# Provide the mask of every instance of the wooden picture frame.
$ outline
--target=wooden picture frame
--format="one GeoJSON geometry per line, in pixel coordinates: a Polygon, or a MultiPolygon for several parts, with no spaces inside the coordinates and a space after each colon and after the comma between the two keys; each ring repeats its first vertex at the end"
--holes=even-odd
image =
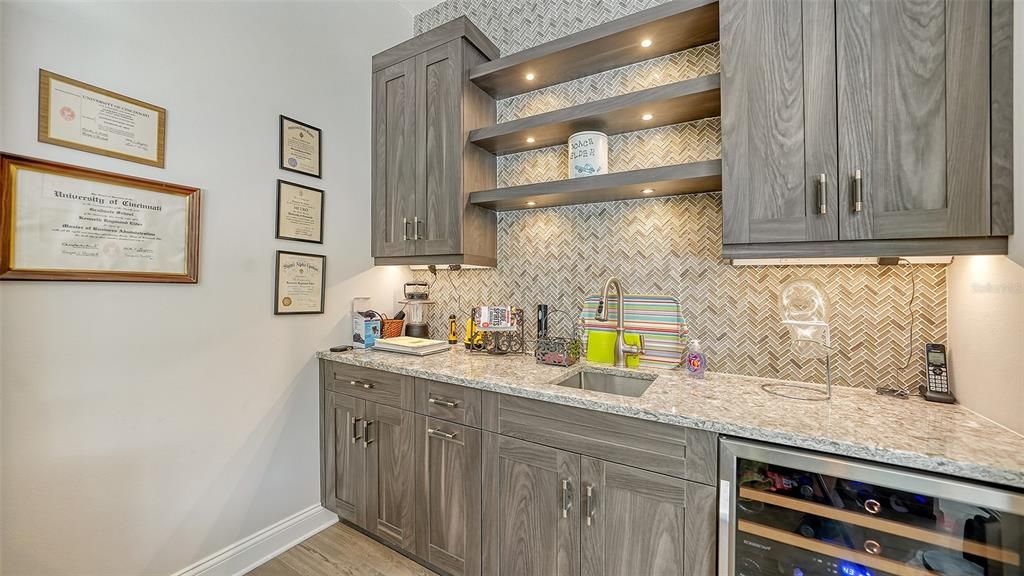
{"type": "Polygon", "coordinates": [[[0,280],[112,281],[117,282],[197,283],[199,274],[201,189],[25,157],[0,153],[0,280]],[[19,210],[34,216],[20,221],[19,210]],[[29,236],[20,239],[18,231],[29,236]],[[146,261],[154,261],[147,269],[146,261]],[[23,185],[31,188],[18,190],[23,185]]]}
{"type": "Polygon", "coordinates": [[[317,178],[322,178],[322,130],[311,125],[280,114],[279,119],[279,167],[284,170],[317,178]],[[307,144],[315,149],[311,153],[303,149],[306,144],[300,144],[289,135],[296,134],[295,138],[302,139],[308,137],[313,141],[307,144]],[[304,168],[304,165],[312,164],[315,156],[315,165],[304,168]],[[290,146],[289,141],[296,144],[290,146]]]}
{"type": "Polygon", "coordinates": [[[323,244],[324,191],[319,189],[292,182],[279,179],[277,183],[277,192],[275,238],[280,239],[319,244],[323,244]],[[319,195],[319,200],[311,203],[305,201],[282,213],[282,201],[295,202],[290,198],[283,198],[283,190],[286,195],[295,193],[293,189],[300,189],[299,194],[307,191],[319,195]],[[308,226],[316,230],[308,236],[302,236],[303,232],[307,225],[303,222],[307,217],[313,221],[308,226]],[[291,220],[282,227],[282,215],[291,220]]]}
{"type": "Polygon", "coordinates": [[[166,112],[164,108],[45,70],[40,68],[38,100],[38,141],[46,143],[161,168],[165,168],[166,112]],[[88,118],[89,132],[106,134],[108,141],[104,142],[87,134],[82,124],[88,118]],[[64,85],[63,89],[56,92],[58,98],[54,98],[54,85],[64,85]],[[51,108],[61,106],[57,111],[58,118],[53,118],[51,108]],[[103,130],[109,126],[114,130],[103,130]]]}
{"type": "Polygon", "coordinates": [[[280,250],[276,252],[275,265],[274,315],[324,314],[324,310],[326,286],[326,256],[321,255],[280,250]],[[319,279],[313,283],[319,285],[319,294],[303,294],[300,292],[309,292],[308,287],[300,282],[309,277],[305,270],[311,270],[319,275],[319,279]],[[282,267],[288,267],[289,264],[295,265],[294,269],[285,273],[284,277],[285,283],[298,282],[295,287],[299,290],[286,289],[288,293],[282,292],[282,267]],[[318,271],[313,262],[318,262],[319,266],[318,271]],[[296,307],[292,310],[287,309],[292,306],[296,307]]]}

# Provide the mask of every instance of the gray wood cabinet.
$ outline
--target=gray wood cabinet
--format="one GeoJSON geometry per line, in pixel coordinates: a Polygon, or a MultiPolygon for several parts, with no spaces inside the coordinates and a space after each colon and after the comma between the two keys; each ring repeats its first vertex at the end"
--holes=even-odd
{"type": "Polygon", "coordinates": [[[481,432],[473,428],[417,414],[416,418],[417,436],[417,504],[416,509],[417,555],[454,576],[478,576],[481,572],[481,432]]]}
{"type": "Polygon", "coordinates": [[[495,100],[468,80],[468,69],[498,56],[497,49],[464,16],[374,56],[373,101],[372,227],[372,252],[377,264],[496,264],[496,218],[494,212],[468,203],[469,192],[494,187],[496,179],[495,156],[469,143],[470,130],[495,124],[495,100]]]}
{"type": "Polygon", "coordinates": [[[366,449],[366,529],[403,550],[413,551],[415,543],[415,426],[414,413],[389,406],[367,402],[365,411],[364,442],[366,449]]]}
{"type": "Polygon", "coordinates": [[[365,420],[365,401],[326,390],[323,395],[322,418],[323,431],[322,444],[323,465],[322,476],[323,497],[325,507],[347,520],[359,525],[364,525],[366,516],[365,499],[365,450],[362,444],[363,425],[365,420]]]}
{"type": "Polygon", "coordinates": [[[879,2],[868,0],[721,0],[720,5],[723,137],[723,256],[730,257],[860,256],[1005,252],[1007,230],[993,208],[1006,212],[1008,175],[991,161],[993,141],[990,115],[994,102],[1004,101],[1005,83],[992,84],[989,54],[1010,41],[1001,34],[992,36],[992,1],[898,0],[879,2]]]}

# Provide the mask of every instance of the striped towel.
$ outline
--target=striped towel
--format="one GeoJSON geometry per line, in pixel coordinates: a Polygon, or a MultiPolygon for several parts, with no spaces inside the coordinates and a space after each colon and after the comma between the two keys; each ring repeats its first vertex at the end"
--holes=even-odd
{"type": "MultiPolygon", "coordinates": [[[[625,315],[624,326],[627,332],[643,335],[646,353],[640,356],[640,367],[671,369],[680,366],[685,357],[687,341],[684,331],[685,321],[682,315],[679,302],[675,297],[662,295],[640,295],[626,294],[624,298],[625,315]]],[[[608,322],[599,322],[594,319],[600,298],[599,294],[586,297],[581,314],[586,329],[604,331],[614,331],[618,314],[617,298],[609,298],[608,322]]]]}

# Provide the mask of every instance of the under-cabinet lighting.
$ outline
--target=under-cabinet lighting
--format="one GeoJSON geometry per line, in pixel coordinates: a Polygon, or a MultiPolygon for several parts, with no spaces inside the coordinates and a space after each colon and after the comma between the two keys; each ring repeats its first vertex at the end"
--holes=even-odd
{"type": "Polygon", "coordinates": [[[529,201],[525,203],[527,204],[525,205],[530,206],[536,206],[536,202],[534,201],[529,201]]]}
{"type": "MultiPolygon", "coordinates": [[[[878,265],[878,257],[844,257],[840,258],[775,258],[735,259],[730,263],[735,266],[776,266],[799,265],[878,265]]],[[[951,264],[953,256],[943,256],[913,257],[909,256],[901,258],[912,264],[951,264]]]]}
{"type": "Polygon", "coordinates": [[[655,190],[651,188],[646,188],[641,191],[643,195],[644,194],[652,194],[655,190]]]}
{"type": "Polygon", "coordinates": [[[653,43],[651,39],[647,38],[649,39],[646,39],[642,40],[641,45],[642,47],[646,48],[650,47],[653,43]]]}
{"type": "Polygon", "coordinates": [[[535,74],[531,72],[532,73],[528,73],[525,75],[525,79],[528,81],[533,81],[535,78],[535,74]]]}
{"type": "Polygon", "coordinates": [[[529,143],[533,143],[535,142],[535,138],[533,137],[527,137],[526,142],[529,143]]]}
{"type": "Polygon", "coordinates": [[[653,114],[647,113],[642,115],[642,120],[647,121],[652,120],[653,118],[653,114]]]}

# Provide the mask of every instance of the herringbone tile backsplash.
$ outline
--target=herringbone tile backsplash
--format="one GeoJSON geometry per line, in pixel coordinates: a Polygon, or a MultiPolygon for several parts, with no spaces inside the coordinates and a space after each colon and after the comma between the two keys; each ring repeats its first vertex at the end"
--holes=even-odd
{"type": "MultiPolygon", "coordinates": [[[[719,194],[696,195],[500,213],[498,219],[498,269],[440,272],[435,280],[427,271],[416,273],[432,283],[431,329],[437,334],[447,333],[447,315],[459,309],[461,319],[476,304],[515,304],[527,310],[528,319],[539,302],[568,313],[552,315],[552,329],[568,334],[583,297],[599,291],[608,276],[618,275],[628,292],[670,294],[679,298],[693,335],[701,340],[714,371],[822,382],[822,362],[793,357],[787,332],[780,323],[777,301],[780,287],[791,278],[810,277],[825,285],[833,306],[836,383],[854,386],[914,387],[923,380],[923,343],[946,341],[946,271],[943,265],[879,266],[733,267],[721,261],[721,203],[719,194]],[[913,337],[908,364],[909,302],[915,284],[913,337]]],[[[417,34],[465,14],[493,40],[505,55],[659,4],[656,0],[449,0],[415,17],[417,34]]],[[[718,71],[718,45],[710,45],[503,100],[497,105],[500,122],[718,71]]],[[[610,171],[617,171],[717,158],[721,155],[720,120],[712,119],[609,138],[610,171]]],[[[498,158],[498,186],[506,186],[563,179],[568,172],[565,145],[498,158]]]]}

